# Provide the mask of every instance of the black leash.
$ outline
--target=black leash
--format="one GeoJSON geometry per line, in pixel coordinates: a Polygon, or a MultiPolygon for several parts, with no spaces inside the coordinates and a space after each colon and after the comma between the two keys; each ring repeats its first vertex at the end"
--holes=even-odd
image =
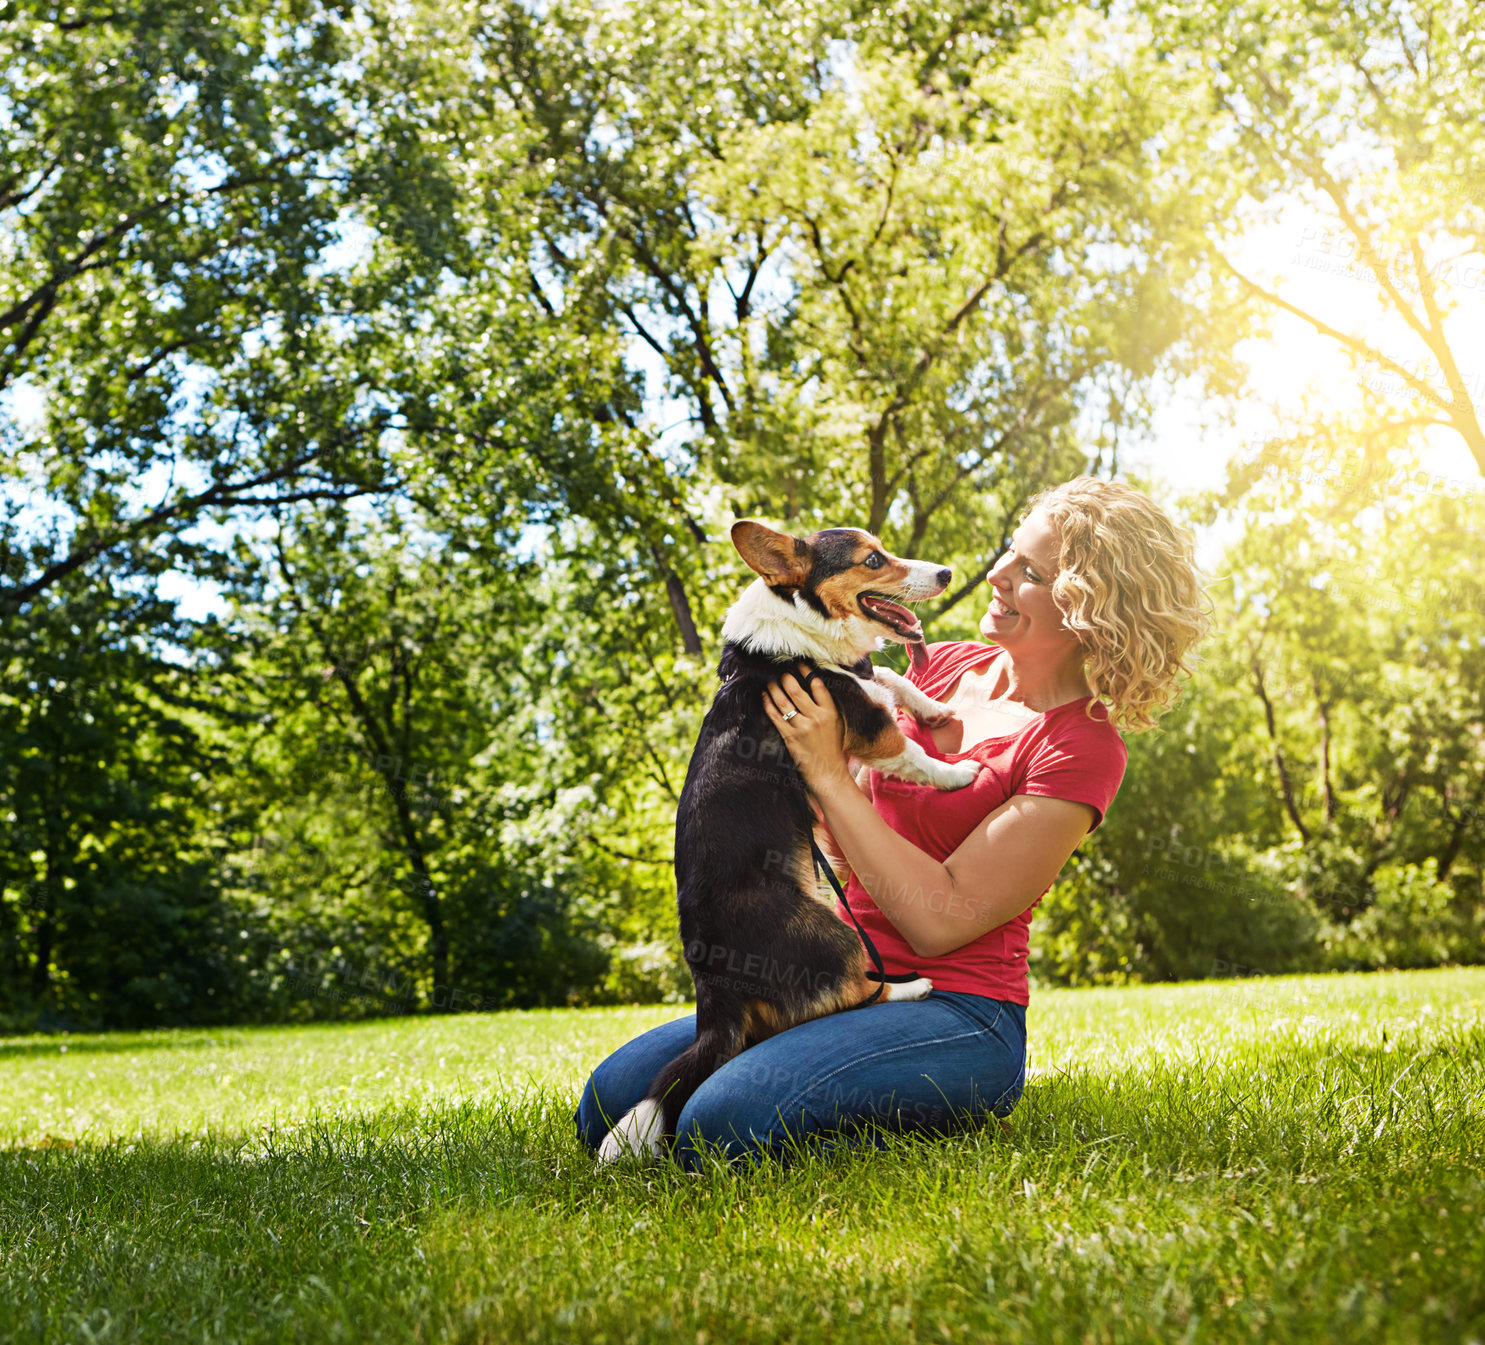
{"type": "Polygon", "coordinates": [[[832,868],[811,834],[811,846],[817,870],[823,869],[825,875],[848,914],[873,962],[875,969],[875,978],[879,983],[872,995],[855,1007],[863,1007],[873,1003],[885,992],[886,976],[884,964],[872,940],[858,920],[847,901],[843,890],[832,868]]]}

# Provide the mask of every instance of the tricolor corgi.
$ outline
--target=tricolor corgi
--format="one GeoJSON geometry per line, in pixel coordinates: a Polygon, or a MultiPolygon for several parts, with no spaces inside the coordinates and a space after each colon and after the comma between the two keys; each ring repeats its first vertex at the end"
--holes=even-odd
{"type": "Polygon", "coordinates": [[[892,556],[875,537],[859,529],[828,529],[800,539],[746,519],[731,528],[733,544],[759,577],[729,611],[724,624],[719,688],[693,753],[676,814],[675,861],[681,934],[697,994],[696,1041],[657,1073],[644,1098],[615,1124],[599,1148],[600,1162],[629,1153],[663,1153],[685,1104],[706,1078],[745,1048],[799,1023],[884,998],[920,1000],[932,989],[926,978],[890,984],[870,977],[861,937],[836,914],[833,897],[820,893],[812,855],[813,815],[805,782],[763,707],[765,686],[787,672],[823,680],[845,725],[847,752],[899,778],[948,790],[965,787],[976,777],[977,763],[936,761],[902,733],[893,713],[899,705],[925,724],[942,724],[952,713],[895,672],[871,664],[870,653],[889,639],[905,644],[917,665],[926,659],[922,626],[905,604],[942,594],[953,574],[948,568],[892,556]]]}

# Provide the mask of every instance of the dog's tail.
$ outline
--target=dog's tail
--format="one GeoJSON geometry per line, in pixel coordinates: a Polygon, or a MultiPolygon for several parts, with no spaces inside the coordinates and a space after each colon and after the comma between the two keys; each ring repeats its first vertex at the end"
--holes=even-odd
{"type": "Polygon", "coordinates": [[[626,1154],[662,1154],[686,1103],[706,1079],[743,1049],[741,1031],[722,1028],[701,1030],[692,1044],[664,1066],[654,1077],[644,1098],[616,1123],[602,1142],[598,1152],[599,1162],[611,1162],[626,1154]]]}

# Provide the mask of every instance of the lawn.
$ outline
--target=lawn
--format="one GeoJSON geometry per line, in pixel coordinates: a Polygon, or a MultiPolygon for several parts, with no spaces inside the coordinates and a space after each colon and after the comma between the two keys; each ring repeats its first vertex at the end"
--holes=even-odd
{"type": "Polygon", "coordinates": [[[947,1141],[895,1140],[886,1151],[842,1152],[783,1167],[686,1175],[666,1165],[596,1170],[576,1140],[571,1117],[587,1069],[628,1037],[684,1011],[674,1008],[522,1012],[335,1026],[29,1038],[0,1042],[0,1340],[674,1341],[694,1345],[740,1341],[1485,1341],[1485,967],[1090,990],[1032,992],[1028,1086],[1010,1120],[947,1141]]]}

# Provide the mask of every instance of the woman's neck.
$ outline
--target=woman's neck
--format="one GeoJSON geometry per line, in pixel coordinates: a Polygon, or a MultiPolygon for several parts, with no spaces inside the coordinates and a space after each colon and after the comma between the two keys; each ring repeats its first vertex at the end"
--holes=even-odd
{"type": "Polygon", "coordinates": [[[1037,665],[1033,660],[1016,660],[1007,648],[987,671],[989,698],[1013,701],[1037,712],[1046,712],[1063,704],[1090,696],[1092,692],[1085,675],[1081,656],[1065,659],[1057,665],[1037,665]]]}

